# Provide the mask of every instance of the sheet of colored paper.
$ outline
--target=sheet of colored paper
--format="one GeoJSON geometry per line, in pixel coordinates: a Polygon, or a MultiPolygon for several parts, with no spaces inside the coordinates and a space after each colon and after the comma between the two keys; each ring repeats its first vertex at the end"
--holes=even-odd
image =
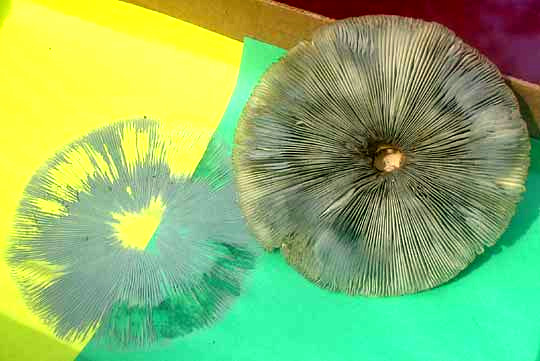
{"type": "Polygon", "coordinates": [[[235,84],[242,52],[242,43],[160,14],[116,0],[76,1],[48,0],[0,0],[0,113],[3,129],[0,133],[1,192],[0,197],[0,308],[0,360],[21,360],[66,361],[75,359],[88,340],[74,343],[59,342],[42,322],[28,310],[11,276],[4,257],[13,216],[24,188],[35,171],[59,149],[90,131],[115,121],[146,117],[159,120],[171,128],[186,127],[201,135],[201,140],[186,156],[185,172],[192,172],[205,150],[208,140],[218,124],[226,108],[235,84]]]}
{"type": "MultiPolygon", "coordinates": [[[[245,292],[224,319],[209,330],[197,332],[183,339],[176,340],[165,346],[157,346],[144,353],[113,353],[101,350],[90,344],[81,354],[79,361],[101,360],[168,361],[183,359],[202,361],[262,361],[283,360],[306,361],[334,361],[429,360],[446,361],[465,360],[484,361],[537,360],[540,341],[540,315],[535,311],[540,301],[540,216],[540,142],[532,140],[531,167],[525,196],[510,227],[496,247],[488,250],[462,275],[448,284],[433,290],[410,296],[382,298],[351,297],[322,290],[308,282],[288,266],[279,253],[266,254],[261,258],[245,292]]],[[[238,82],[228,108],[215,136],[231,142],[239,115],[253,88],[269,65],[283,54],[283,50],[246,38],[238,82]]],[[[204,157],[199,167],[206,165],[204,157]]],[[[204,168],[198,168],[197,172],[204,173],[204,168]]]]}

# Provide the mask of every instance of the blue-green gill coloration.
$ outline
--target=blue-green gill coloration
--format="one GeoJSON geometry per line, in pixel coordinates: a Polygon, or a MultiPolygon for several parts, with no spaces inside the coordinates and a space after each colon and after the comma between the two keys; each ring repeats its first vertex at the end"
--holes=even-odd
{"type": "Polygon", "coordinates": [[[392,16],[368,16],[338,21],[322,28],[308,41],[301,42],[268,70],[252,94],[237,128],[233,160],[242,209],[251,228],[266,249],[282,248],[289,263],[314,282],[323,287],[352,294],[382,296],[412,293],[437,286],[453,278],[499,238],[510,222],[523,192],[528,169],[530,146],[526,126],[521,118],[516,100],[494,65],[440,24],[392,16]]]}
{"type": "Polygon", "coordinates": [[[193,132],[164,129],[157,121],[142,119],[115,123],[94,131],[61,149],[37,171],[26,187],[15,218],[8,256],[8,262],[30,308],[50,326],[58,337],[65,339],[81,339],[95,332],[95,337],[107,344],[120,347],[143,346],[161,340],[182,336],[216,321],[240,293],[245,272],[253,267],[257,249],[252,245],[236,202],[233,185],[222,180],[229,178],[230,163],[218,145],[206,151],[215,166],[205,179],[194,179],[182,172],[184,159],[198,139],[193,132]]]}

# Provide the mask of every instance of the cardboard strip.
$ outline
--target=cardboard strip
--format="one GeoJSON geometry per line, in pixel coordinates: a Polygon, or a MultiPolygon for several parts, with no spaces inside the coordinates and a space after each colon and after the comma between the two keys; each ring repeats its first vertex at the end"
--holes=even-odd
{"type": "Polygon", "coordinates": [[[506,80],[517,96],[520,106],[522,116],[526,121],[528,125],[530,135],[536,138],[540,138],[540,85],[535,84],[509,76],[507,76],[506,80]]]}
{"type": "Polygon", "coordinates": [[[287,49],[291,48],[301,40],[309,38],[314,30],[324,24],[332,22],[332,19],[269,0],[201,0],[197,1],[183,0],[124,0],[183,20],[240,41],[245,37],[249,37],[287,49]]]}
{"type": "MultiPolygon", "coordinates": [[[[200,0],[196,1],[186,0],[122,0],[138,5],[169,15],[235,39],[240,40],[247,36],[288,50],[302,40],[309,39],[315,29],[333,21],[332,19],[286,5],[270,0],[200,0]]],[[[507,75],[506,80],[519,98],[523,117],[527,122],[531,137],[540,138],[540,86],[507,75]]]]}

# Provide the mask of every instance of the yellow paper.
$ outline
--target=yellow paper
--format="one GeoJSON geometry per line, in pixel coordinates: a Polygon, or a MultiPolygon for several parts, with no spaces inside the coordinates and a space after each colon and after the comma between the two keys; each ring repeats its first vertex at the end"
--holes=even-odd
{"type": "Polygon", "coordinates": [[[34,172],[59,149],[92,130],[112,122],[146,116],[163,122],[168,128],[187,127],[203,134],[190,157],[186,172],[192,171],[201,157],[209,138],[219,122],[234,88],[242,51],[241,43],[161,14],[122,2],[110,0],[77,1],[71,0],[13,0],[9,13],[0,28],[0,116],[2,127],[0,134],[0,186],[2,190],[0,213],[0,335],[10,333],[6,350],[0,352],[0,358],[9,357],[14,360],[73,360],[88,341],[68,344],[58,341],[28,342],[39,334],[54,340],[53,333],[28,310],[11,278],[4,259],[9,231],[17,205],[25,186],[34,172]],[[26,352],[11,355],[17,348],[26,352]]]}

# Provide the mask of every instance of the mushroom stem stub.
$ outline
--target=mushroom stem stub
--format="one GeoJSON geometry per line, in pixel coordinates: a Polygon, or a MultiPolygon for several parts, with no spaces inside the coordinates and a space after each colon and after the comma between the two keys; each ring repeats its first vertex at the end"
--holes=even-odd
{"type": "Polygon", "coordinates": [[[374,161],[374,165],[376,169],[382,172],[391,172],[395,170],[400,168],[403,164],[405,157],[403,153],[398,149],[391,146],[381,146],[375,153],[374,161]]]}

